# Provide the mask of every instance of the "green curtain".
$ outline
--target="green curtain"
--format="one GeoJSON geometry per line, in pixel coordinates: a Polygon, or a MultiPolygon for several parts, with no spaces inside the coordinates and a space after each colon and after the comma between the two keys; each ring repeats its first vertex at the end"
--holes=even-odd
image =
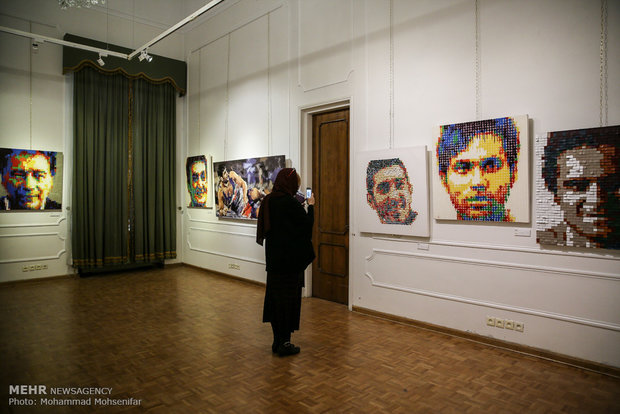
{"type": "Polygon", "coordinates": [[[176,191],[175,176],[176,120],[175,89],[169,84],[156,85],[138,78],[133,83],[133,155],[133,190],[134,208],[132,216],[135,256],[136,262],[147,262],[176,257],[176,236],[175,197],[176,191]]]}
{"type": "Polygon", "coordinates": [[[105,265],[125,263],[128,261],[128,191],[128,161],[127,157],[128,137],[129,80],[122,75],[104,76],[89,67],[74,74],[74,130],[72,228],[73,264],[79,267],[100,267],[105,265]]]}
{"type": "Polygon", "coordinates": [[[131,80],[121,74],[104,74],[88,66],[74,73],[74,153],[72,225],[73,263],[80,271],[125,264],[159,262],[176,256],[175,183],[175,122],[176,117],[174,88],[168,84],[153,85],[144,80],[131,80]]]}

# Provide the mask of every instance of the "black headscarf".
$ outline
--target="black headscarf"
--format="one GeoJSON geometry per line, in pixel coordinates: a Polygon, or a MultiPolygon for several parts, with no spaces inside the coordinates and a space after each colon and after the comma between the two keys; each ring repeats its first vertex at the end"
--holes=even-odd
{"type": "Polygon", "coordinates": [[[269,233],[271,226],[269,206],[271,198],[277,198],[289,195],[290,196],[294,196],[299,187],[299,178],[294,168],[283,168],[278,174],[274,184],[273,191],[262,200],[258,216],[256,242],[261,245],[263,245],[264,238],[269,233]]]}

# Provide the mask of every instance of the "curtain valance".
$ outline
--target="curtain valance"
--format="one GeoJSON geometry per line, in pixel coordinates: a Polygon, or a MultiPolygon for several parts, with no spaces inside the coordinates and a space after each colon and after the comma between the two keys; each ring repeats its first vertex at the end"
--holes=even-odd
{"type": "MultiPolygon", "coordinates": [[[[63,74],[78,71],[85,66],[92,67],[103,73],[121,73],[125,76],[132,79],[141,78],[156,84],[169,83],[182,95],[186,94],[187,72],[187,66],[185,62],[149,53],[153,58],[153,62],[140,61],[137,57],[129,61],[115,56],[104,57],[105,67],[97,65],[98,53],[70,47],[63,45],[63,74]]],[[[65,33],[64,40],[127,54],[132,53],[130,49],[65,33]]]]}

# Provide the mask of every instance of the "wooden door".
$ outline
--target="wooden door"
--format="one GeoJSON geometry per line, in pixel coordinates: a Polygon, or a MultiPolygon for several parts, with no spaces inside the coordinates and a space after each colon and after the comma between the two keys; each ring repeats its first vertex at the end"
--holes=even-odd
{"type": "Polygon", "coordinates": [[[316,200],[315,221],[313,233],[313,243],[317,257],[312,265],[312,292],[313,296],[348,305],[349,267],[348,263],[349,235],[349,108],[313,115],[313,176],[312,183],[316,200]]]}

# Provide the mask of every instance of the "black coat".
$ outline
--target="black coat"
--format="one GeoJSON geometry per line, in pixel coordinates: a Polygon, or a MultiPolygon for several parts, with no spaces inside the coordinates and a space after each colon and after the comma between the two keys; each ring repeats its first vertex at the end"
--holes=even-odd
{"type": "Polygon", "coordinates": [[[268,273],[279,274],[287,274],[301,272],[314,260],[315,256],[311,238],[314,219],[314,206],[308,206],[308,212],[293,196],[288,195],[271,199],[269,204],[270,212],[271,228],[266,237],[265,253],[266,257],[266,269],[268,273]]]}

